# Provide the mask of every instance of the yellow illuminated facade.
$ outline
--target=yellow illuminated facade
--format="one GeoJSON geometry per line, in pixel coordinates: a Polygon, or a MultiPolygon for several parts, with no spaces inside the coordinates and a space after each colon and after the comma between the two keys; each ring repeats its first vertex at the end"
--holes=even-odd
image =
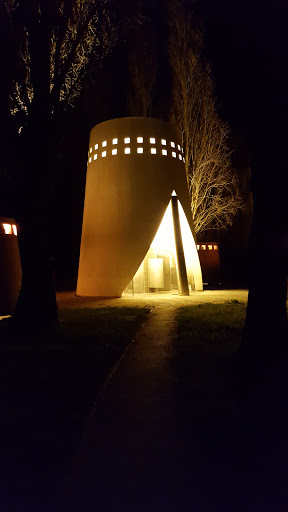
{"type": "Polygon", "coordinates": [[[142,293],[147,291],[181,289],[184,295],[193,290],[202,290],[202,277],[198,254],[193,234],[193,224],[180,137],[174,126],[160,120],[148,118],[123,118],[104,122],[92,129],[90,137],[81,245],[77,289],[77,295],[86,296],[121,296],[124,290],[142,293]],[[185,285],[179,288],[179,281],[185,285]]]}

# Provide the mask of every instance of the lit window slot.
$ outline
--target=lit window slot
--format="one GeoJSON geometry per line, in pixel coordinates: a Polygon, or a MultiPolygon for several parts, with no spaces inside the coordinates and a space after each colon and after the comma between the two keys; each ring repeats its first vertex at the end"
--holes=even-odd
{"type": "Polygon", "coordinates": [[[182,146],[181,150],[183,154],[184,153],[183,148],[182,146]]]}
{"type": "Polygon", "coordinates": [[[150,140],[150,144],[155,144],[156,143],[156,139],[151,137],[150,140]]]}
{"type": "Polygon", "coordinates": [[[98,150],[98,144],[95,144],[95,150],[98,150]]]}
{"type": "Polygon", "coordinates": [[[12,225],[13,233],[16,237],[17,235],[17,229],[16,225],[12,225]]]}
{"type": "Polygon", "coordinates": [[[182,156],[183,155],[179,154],[179,159],[182,160],[182,156]]]}
{"type": "Polygon", "coordinates": [[[125,154],[130,154],[131,152],[131,151],[130,147],[126,147],[128,148],[125,148],[125,154]]]}
{"type": "Polygon", "coordinates": [[[175,158],[176,158],[176,152],[172,152],[172,157],[175,158]]]}
{"type": "Polygon", "coordinates": [[[107,141],[103,141],[102,143],[102,147],[106,147],[107,145],[107,141]]]}
{"type": "Polygon", "coordinates": [[[181,148],[180,145],[178,143],[178,149],[180,152],[181,148]]]}
{"type": "Polygon", "coordinates": [[[200,245],[199,245],[196,246],[198,251],[200,249],[200,245]]]}
{"type": "Polygon", "coordinates": [[[112,155],[117,155],[117,149],[113,149],[112,151],[112,155]]]}
{"type": "Polygon", "coordinates": [[[125,139],[124,137],[124,142],[125,144],[129,144],[130,142],[130,137],[126,137],[125,139]]]}
{"type": "Polygon", "coordinates": [[[94,154],[94,160],[96,160],[98,155],[96,154],[94,154]]]}
{"type": "Polygon", "coordinates": [[[143,143],[143,137],[137,137],[137,143],[143,143]]]}
{"type": "Polygon", "coordinates": [[[214,245],[214,250],[218,250],[218,246],[216,245],[214,245]]]}
{"type": "Polygon", "coordinates": [[[157,150],[156,152],[156,148],[151,148],[151,154],[156,154],[157,150]]]}
{"type": "Polygon", "coordinates": [[[173,142],[171,142],[171,147],[175,148],[175,143],[173,142]]]}
{"type": "Polygon", "coordinates": [[[165,139],[161,139],[161,143],[162,145],[166,145],[166,140],[165,139]]]}
{"type": "Polygon", "coordinates": [[[105,156],[106,158],[107,152],[107,151],[103,151],[102,154],[103,159],[105,156]]]}
{"type": "Polygon", "coordinates": [[[167,150],[166,149],[162,149],[162,155],[168,156],[167,155],[167,150]]]}
{"type": "Polygon", "coordinates": [[[143,147],[138,147],[137,149],[137,153],[141,154],[142,152],[143,154],[143,147]]]}
{"type": "Polygon", "coordinates": [[[113,146],[114,145],[118,144],[118,138],[114,138],[112,141],[113,146]]]}
{"type": "Polygon", "coordinates": [[[208,247],[209,250],[212,250],[213,248],[213,246],[209,244],[208,247]]]}
{"type": "Polygon", "coordinates": [[[90,156],[89,161],[90,164],[92,160],[92,159],[90,156]]]}
{"type": "Polygon", "coordinates": [[[12,228],[11,224],[9,224],[3,223],[3,226],[5,234],[8,235],[12,234],[12,228]]]}
{"type": "Polygon", "coordinates": [[[202,250],[206,250],[206,245],[202,245],[201,248],[202,250]]]}
{"type": "Polygon", "coordinates": [[[92,146],[90,149],[90,153],[92,153],[92,146]]]}

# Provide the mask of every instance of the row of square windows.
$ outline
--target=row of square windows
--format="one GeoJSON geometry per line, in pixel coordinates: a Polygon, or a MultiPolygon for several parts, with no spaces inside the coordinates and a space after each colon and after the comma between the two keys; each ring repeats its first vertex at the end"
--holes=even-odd
{"type": "MultiPolygon", "coordinates": [[[[131,148],[127,146],[124,150],[124,154],[131,154],[131,148]]],[[[144,151],[143,147],[138,147],[137,149],[137,153],[139,154],[143,154],[145,152],[144,151]]],[[[161,151],[162,155],[167,156],[168,156],[168,150],[166,149],[162,149],[161,151]]],[[[155,148],[151,148],[150,150],[151,154],[157,154],[157,149],[155,148]]],[[[114,156],[118,154],[118,150],[117,149],[113,149],[111,153],[114,156]]],[[[183,160],[184,163],[186,161],[182,155],[182,154],[178,154],[179,160],[183,160]]],[[[104,151],[100,154],[103,158],[107,156],[107,151],[104,151]]],[[[177,158],[177,153],[173,151],[172,152],[172,156],[173,158],[177,158]]],[[[95,153],[93,157],[93,159],[97,161],[98,155],[99,154],[95,153]]],[[[89,157],[89,164],[92,161],[92,157],[89,157]]]]}
{"type": "MultiPolygon", "coordinates": [[[[207,246],[208,250],[216,250],[217,252],[218,248],[218,245],[216,245],[208,244],[207,246]]],[[[204,245],[197,245],[197,250],[206,250],[206,244],[202,244],[204,245]]]]}
{"type": "Polygon", "coordinates": [[[2,223],[2,232],[3,230],[6,235],[13,235],[17,236],[17,228],[15,224],[2,223]]]}
{"type": "MultiPolygon", "coordinates": [[[[131,139],[130,137],[126,137],[125,139],[124,137],[124,144],[129,144],[131,143],[131,139]]],[[[144,138],[142,137],[137,137],[137,143],[140,144],[144,143],[144,138]]],[[[151,136],[149,140],[150,144],[156,144],[156,139],[152,137],[151,136]]],[[[117,145],[119,141],[118,138],[114,138],[113,140],[112,138],[112,145],[117,145]]],[[[161,145],[166,146],[167,144],[167,140],[165,139],[161,139],[161,145]]],[[[170,142],[171,148],[176,148],[176,146],[175,142],[172,141],[170,142]]],[[[101,145],[102,145],[102,149],[103,148],[107,146],[107,141],[103,141],[101,145]]],[[[178,144],[177,146],[179,151],[182,151],[183,154],[183,148],[178,144]]],[[[99,145],[95,143],[95,150],[98,150],[99,145]]],[[[91,146],[90,148],[90,152],[91,154],[93,149],[91,146]]]]}

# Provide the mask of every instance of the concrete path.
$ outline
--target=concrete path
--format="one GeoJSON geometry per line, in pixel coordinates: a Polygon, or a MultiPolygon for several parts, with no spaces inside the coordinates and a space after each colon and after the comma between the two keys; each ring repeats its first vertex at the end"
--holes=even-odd
{"type": "Polygon", "coordinates": [[[191,481],[187,470],[191,463],[191,455],[187,449],[190,445],[188,428],[183,417],[177,395],[177,384],[170,366],[171,352],[171,343],[175,327],[175,305],[158,304],[152,311],[148,321],[142,328],[134,341],[128,348],[107,382],[94,410],[78,456],[74,463],[74,471],[69,479],[62,509],[80,512],[97,511],[101,512],[124,511],[138,512],[167,511],[184,511],[187,503],[187,493],[191,495],[191,481]]]}

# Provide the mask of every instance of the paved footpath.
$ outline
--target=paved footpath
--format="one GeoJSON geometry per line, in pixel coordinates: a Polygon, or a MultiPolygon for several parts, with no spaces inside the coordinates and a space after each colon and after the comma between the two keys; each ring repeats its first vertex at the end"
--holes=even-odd
{"type": "Polygon", "coordinates": [[[160,510],[184,510],[183,485],[188,485],[187,476],[187,469],[189,458],[186,450],[188,433],[177,400],[174,377],[169,363],[171,355],[171,342],[175,326],[175,306],[160,305],[154,307],[149,318],[125,353],[109,378],[93,412],[78,458],[74,461],[75,467],[67,486],[68,490],[64,502],[68,510],[87,512],[91,510],[105,512],[117,510],[121,511],[146,512],[160,510]],[[181,490],[177,486],[181,480],[181,490]]]}

